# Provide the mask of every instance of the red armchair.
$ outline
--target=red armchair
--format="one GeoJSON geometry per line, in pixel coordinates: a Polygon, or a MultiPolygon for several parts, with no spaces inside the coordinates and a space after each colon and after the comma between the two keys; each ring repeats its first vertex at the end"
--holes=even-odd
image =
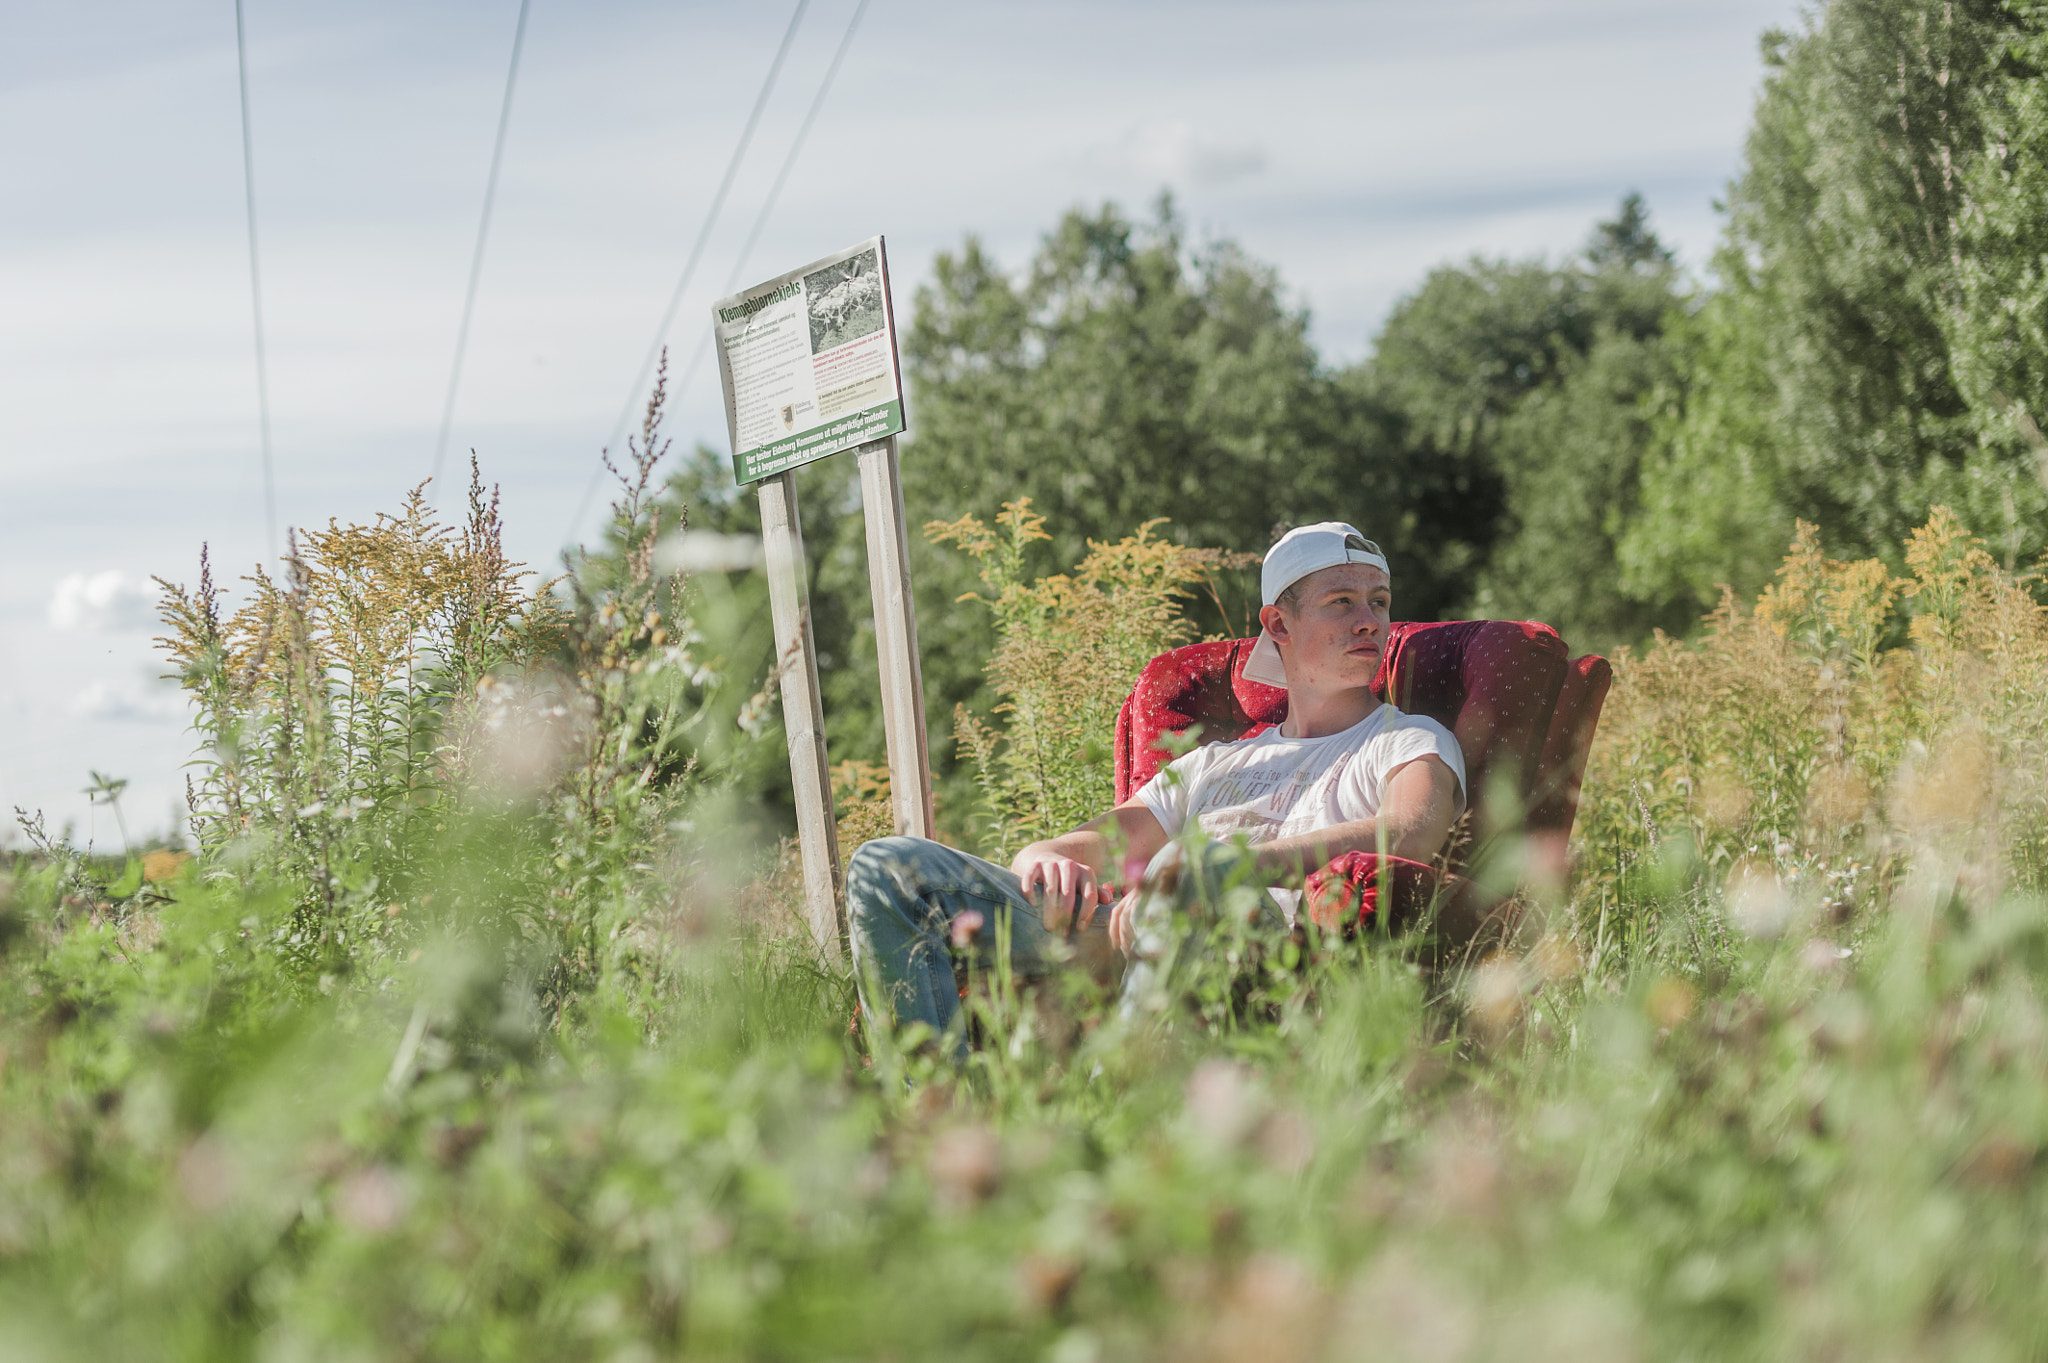
{"type": "MultiPolygon", "coordinates": [[[[1607,660],[1590,655],[1570,660],[1563,640],[1548,626],[1531,622],[1460,621],[1393,624],[1374,690],[1404,710],[1436,718],[1454,732],[1465,756],[1469,808],[1448,849],[1442,879],[1430,868],[1357,854],[1341,858],[1310,881],[1310,902],[1348,890],[1358,919],[1375,911],[1372,890],[1387,875],[1396,893],[1395,919],[1446,890],[1471,930],[1497,902],[1457,876],[1489,838],[1520,830],[1534,861],[1561,870],[1591,741],[1612,676],[1607,660]]],[[[1114,756],[1117,799],[1123,802],[1168,760],[1157,740],[1199,724],[1201,743],[1237,739],[1285,718],[1287,693],[1242,676],[1253,639],[1206,642],[1170,651],[1147,665],[1118,716],[1114,756]]]]}

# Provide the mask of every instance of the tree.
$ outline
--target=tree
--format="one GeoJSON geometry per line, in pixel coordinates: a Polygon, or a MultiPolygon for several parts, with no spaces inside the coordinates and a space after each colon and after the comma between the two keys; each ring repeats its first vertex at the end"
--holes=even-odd
{"type": "Polygon", "coordinates": [[[1624,196],[1616,219],[1598,224],[1585,253],[1589,264],[1597,271],[1629,270],[1664,271],[1675,265],[1675,254],[1662,244],[1650,227],[1647,204],[1639,192],[1631,191],[1624,196]]]}
{"type": "Polygon", "coordinates": [[[1322,373],[1308,336],[1306,315],[1285,305],[1276,274],[1225,242],[1190,251],[1168,202],[1151,225],[1136,227],[1112,208],[1066,215],[1021,279],[1013,282],[972,238],[958,255],[941,255],[931,284],[921,289],[905,355],[912,379],[917,435],[906,461],[907,495],[917,515],[982,514],[1023,494],[1047,517],[1050,561],[1065,569],[1080,559],[1087,539],[1113,540],[1158,515],[1184,543],[1261,553],[1279,530],[1301,521],[1352,517],[1396,554],[1404,607],[1431,616],[1450,600],[1428,563],[1400,560],[1426,544],[1419,486],[1387,432],[1384,414],[1322,373]]]}
{"type": "MultiPolygon", "coordinates": [[[[913,521],[982,515],[1026,495],[1046,521],[1043,567],[1064,572],[1081,560],[1088,541],[1113,542],[1154,517],[1168,517],[1164,532],[1186,545],[1259,553],[1289,525],[1330,518],[1352,520],[1389,550],[1402,614],[1429,620],[1455,601],[1474,550],[1460,541],[1469,520],[1444,470],[1416,462],[1395,439],[1389,415],[1367,393],[1335,381],[1318,363],[1303,313],[1286,305],[1277,275],[1225,241],[1191,251],[1169,201],[1149,225],[1134,225],[1113,208],[1066,214],[1020,278],[1005,273],[975,239],[938,259],[905,344],[915,436],[904,453],[906,497],[913,521]]],[[[964,556],[921,548],[916,561],[927,647],[928,693],[936,705],[983,695],[980,667],[992,642],[985,621],[950,604],[975,582],[964,556]]],[[[1254,627],[1256,580],[1247,573],[1241,592],[1203,625],[1240,633],[1254,627]]]]}
{"type": "Polygon", "coordinates": [[[1771,561],[1745,529],[1766,526],[1780,545],[1795,514],[1817,524],[1830,551],[1852,556],[1892,553],[1935,503],[1956,507],[1971,529],[2022,553],[2042,547],[2041,501],[2018,421],[1998,399],[2031,375],[2025,355],[2048,356],[2025,336],[2023,280],[1985,262],[2021,259],[2020,238],[2038,242],[2039,218],[2023,156],[1986,156],[1988,130],[1996,147],[1994,76],[2003,71],[2010,125],[2021,139],[2040,94],[2023,54],[2009,53],[2016,13],[1994,0],[1831,0],[1797,33],[1765,36],[1768,72],[1748,141],[1744,173],[1731,190],[1726,238],[1714,262],[1720,288],[1695,335],[1683,408],[1645,474],[1645,513],[1625,536],[1626,585],[1636,594],[1759,587],[1771,561]]]}
{"type": "Polygon", "coordinates": [[[1657,436],[1648,401],[1675,380],[1662,335],[1684,302],[1671,252],[1657,239],[1641,196],[1629,194],[1613,220],[1597,225],[1582,256],[1562,263],[1474,260],[1434,271],[1391,315],[1371,354],[1346,380],[1394,415],[1409,467],[1430,467],[1458,491],[1467,561],[1458,564],[1462,608],[1476,615],[1526,615],[1555,624],[1581,648],[1644,636],[1652,625],[1684,623],[1666,592],[1639,599],[1621,590],[1616,547],[1635,511],[1639,466],[1657,436]]]}
{"type": "Polygon", "coordinates": [[[1984,149],[1963,171],[1964,202],[1956,228],[1957,304],[1946,316],[1955,379],[1970,405],[1978,434],[2000,465],[2017,470],[2032,466],[2035,484],[2017,475],[2005,481],[2007,526],[1977,528],[2012,561],[2041,544],[2048,481],[2048,331],[2048,7],[2013,6],[2011,27],[1979,103],[1984,149]]]}

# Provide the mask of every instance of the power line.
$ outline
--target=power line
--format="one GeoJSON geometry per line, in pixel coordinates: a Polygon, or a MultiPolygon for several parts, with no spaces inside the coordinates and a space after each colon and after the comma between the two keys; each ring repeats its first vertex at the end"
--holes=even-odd
{"type": "Polygon", "coordinates": [[[480,276],[490,220],[499,178],[530,1],[520,0],[515,33],[469,276],[456,345],[430,477],[437,481],[444,466],[445,456],[480,276]]]}
{"type": "MultiPolygon", "coordinates": [[[[798,0],[793,13],[696,240],[663,315],[653,342],[632,385],[605,450],[618,446],[636,407],[642,402],[641,392],[665,344],[665,340],[757,127],[810,0],[798,0]]],[[[571,538],[582,521],[602,478],[602,463],[593,473],[564,538],[571,538]]]]}
{"type": "Polygon", "coordinates": [[[277,552],[276,504],[260,275],[246,43],[242,0],[235,0],[235,9],[242,138],[244,156],[246,213],[259,410],[260,440],[268,553],[274,558],[277,552]]]}
{"type": "MultiPolygon", "coordinates": [[[[738,286],[745,266],[775,206],[825,100],[870,0],[859,1],[811,104],[729,275],[722,293],[729,296],[738,286]]],[[[701,335],[699,346],[671,394],[678,398],[687,391],[710,351],[713,333],[707,330],[701,335]]]]}

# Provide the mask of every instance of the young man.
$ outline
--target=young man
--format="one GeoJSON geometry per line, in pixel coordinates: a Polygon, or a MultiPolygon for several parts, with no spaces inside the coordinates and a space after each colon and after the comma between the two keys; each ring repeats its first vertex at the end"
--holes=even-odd
{"type": "MultiPolygon", "coordinates": [[[[1186,855],[1177,835],[1195,830],[1211,839],[1198,867],[1204,887],[1215,880],[1217,865],[1251,859],[1262,880],[1295,885],[1330,860],[1349,851],[1378,851],[1426,862],[1440,850],[1464,804],[1465,773],[1459,744],[1440,723],[1384,705],[1371,690],[1388,634],[1392,591],[1387,562],[1377,547],[1346,523],[1328,522],[1291,530],[1271,548],[1262,566],[1261,634],[1244,673],[1290,693],[1286,721],[1250,738],[1198,748],[1173,761],[1129,800],[1073,832],[1028,845],[1007,869],[922,838],[889,838],[866,843],[850,861],[847,890],[852,949],[863,980],[887,995],[867,1002],[890,1008],[899,1023],[922,1022],[942,1033],[956,1012],[958,989],[949,948],[962,914],[980,915],[974,948],[987,953],[999,918],[1007,920],[1010,957],[1020,974],[1032,974],[1107,943],[1130,955],[1138,948],[1140,905],[1202,887],[1179,885],[1186,855]]],[[[1291,919],[1299,893],[1276,888],[1272,917],[1291,919]]]]}

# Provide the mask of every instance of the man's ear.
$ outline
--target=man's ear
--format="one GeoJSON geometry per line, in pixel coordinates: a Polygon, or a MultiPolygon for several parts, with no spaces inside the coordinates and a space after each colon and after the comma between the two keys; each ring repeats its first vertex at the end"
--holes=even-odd
{"type": "Polygon", "coordinates": [[[1287,615],[1278,605],[1266,605],[1259,611],[1259,619],[1263,628],[1274,640],[1276,644],[1289,641],[1289,635],[1287,615]]]}

